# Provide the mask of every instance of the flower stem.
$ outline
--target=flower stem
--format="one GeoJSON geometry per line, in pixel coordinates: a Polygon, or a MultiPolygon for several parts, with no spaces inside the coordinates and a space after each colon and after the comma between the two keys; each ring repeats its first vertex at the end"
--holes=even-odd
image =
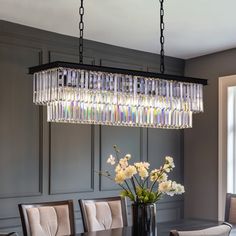
{"type": "Polygon", "coordinates": [[[142,188],[144,187],[140,184],[140,183],[135,175],[134,174],[134,178],[139,186],[142,188]]]}
{"type": "Polygon", "coordinates": [[[131,189],[126,180],[124,181],[128,189],[133,196],[134,196],[134,195],[131,189]]]}
{"type": "Polygon", "coordinates": [[[138,202],[138,196],[135,184],[134,179],[132,176],[131,181],[131,182],[133,186],[136,196],[135,200],[138,202]]]}
{"type": "Polygon", "coordinates": [[[157,182],[157,178],[152,184],[150,190],[151,193],[152,191],[154,186],[157,182]]]}
{"type": "MultiPolygon", "coordinates": [[[[111,177],[107,175],[108,174],[100,171],[96,171],[95,169],[96,174],[97,172],[98,174],[103,176],[113,181],[114,182],[116,181],[111,177]]],[[[121,188],[127,192],[129,191],[125,188],[125,187],[120,184],[118,184],[121,188]]]]}
{"type": "Polygon", "coordinates": [[[144,188],[146,182],[148,181],[149,177],[145,177],[147,178],[143,181],[143,183],[141,187],[144,188]]]}
{"type": "Polygon", "coordinates": [[[151,193],[152,191],[154,186],[157,182],[158,180],[162,175],[162,174],[166,171],[162,168],[160,173],[158,177],[156,179],[152,184],[150,190],[151,193]]]}
{"type": "Polygon", "coordinates": [[[117,149],[117,146],[113,146],[113,148],[114,148],[117,161],[118,161],[119,157],[119,153],[121,152],[117,149]]]}

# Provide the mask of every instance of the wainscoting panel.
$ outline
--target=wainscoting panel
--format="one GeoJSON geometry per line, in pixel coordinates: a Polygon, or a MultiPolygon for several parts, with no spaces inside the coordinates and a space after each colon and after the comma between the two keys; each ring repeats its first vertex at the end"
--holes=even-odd
{"type": "Polygon", "coordinates": [[[163,164],[165,157],[165,156],[169,156],[173,157],[176,166],[173,171],[169,174],[170,179],[173,179],[182,183],[183,185],[183,174],[182,176],[183,170],[183,131],[179,130],[175,130],[155,129],[148,129],[148,160],[150,163],[152,168],[154,168],[163,164]]]}
{"type": "Polygon", "coordinates": [[[183,218],[183,201],[171,201],[167,203],[164,203],[157,205],[157,222],[174,221],[183,218]]]}
{"type": "Polygon", "coordinates": [[[0,104],[1,108],[0,123],[0,183],[1,189],[0,194],[0,198],[39,195],[41,192],[41,158],[40,151],[42,147],[40,147],[39,114],[39,108],[33,105],[32,100],[32,79],[27,75],[27,67],[33,64],[39,65],[41,50],[36,48],[25,47],[9,44],[2,44],[1,42],[0,47],[0,104]]]}
{"type": "MultiPolygon", "coordinates": [[[[22,235],[21,224],[18,209],[18,203],[34,203],[72,199],[74,203],[77,232],[83,231],[78,199],[83,198],[93,198],[114,196],[119,194],[119,188],[109,180],[99,177],[96,172],[100,170],[109,170],[106,160],[109,154],[113,153],[113,145],[117,144],[123,154],[130,153],[132,157],[131,161],[150,161],[153,168],[161,164],[165,155],[170,155],[175,158],[176,168],[172,177],[179,181],[183,182],[183,143],[182,131],[139,128],[116,127],[85,125],[46,123],[46,109],[32,104],[32,76],[28,75],[28,67],[57,60],[63,61],[78,62],[78,39],[3,21],[0,21],[0,103],[1,107],[0,126],[0,232],[15,231],[22,235]]],[[[146,71],[150,68],[156,68],[159,61],[159,55],[113,46],[92,41],[85,39],[85,48],[84,63],[146,71]]],[[[166,197],[158,205],[157,221],[165,221],[183,218],[183,197],[173,198],[166,197]]],[[[179,59],[166,57],[166,65],[169,71],[177,71],[183,75],[184,61],[179,59]]]]}
{"type": "MultiPolygon", "coordinates": [[[[106,161],[110,154],[115,155],[113,148],[114,145],[118,145],[117,146],[121,152],[120,157],[122,157],[126,154],[128,153],[132,155],[131,163],[140,161],[141,157],[141,130],[140,128],[120,127],[116,127],[102,126],[101,131],[101,170],[107,170],[112,172],[110,173],[115,173],[111,171],[114,169],[108,164],[107,165],[106,161]]],[[[105,191],[119,189],[115,183],[105,177],[101,177],[101,190],[107,190],[105,191]]]]}
{"type": "Polygon", "coordinates": [[[50,158],[50,174],[50,194],[58,194],[75,193],[93,191],[94,160],[93,145],[93,136],[94,138],[93,126],[89,125],[63,124],[55,124],[51,123],[51,145],[50,149],[51,153],[50,158]]]}

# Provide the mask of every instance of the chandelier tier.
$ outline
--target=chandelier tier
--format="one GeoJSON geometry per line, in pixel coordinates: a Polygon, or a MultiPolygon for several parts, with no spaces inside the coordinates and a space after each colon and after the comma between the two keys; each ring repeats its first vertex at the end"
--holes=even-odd
{"type": "Polygon", "coordinates": [[[79,64],[63,62],[55,62],[29,68],[29,73],[33,75],[33,102],[37,105],[43,105],[47,106],[47,118],[48,122],[55,122],[108,125],[138,127],[163,128],[171,128],[175,129],[188,128],[192,127],[192,117],[193,113],[203,112],[203,85],[207,85],[207,80],[173,75],[164,74],[165,69],[164,60],[164,11],[163,4],[164,0],[160,0],[160,42],[161,46],[160,57],[160,73],[155,73],[114,68],[83,64],[83,42],[84,24],[83,20],[84,12],[83,0],[80,0],[81,4],[79,10],[80,17],[79,28],[80,33],[79,44],[79,64]]]}
{"type": "Polygon", "coordinates": [[[33,102],[38,105],[47,105],[47,120],[50,122],[57,122],[80,123],[109,125],[142,127],[165,128],[187,128],[192,127],[192,113],[203,112],[203,86],[207,81],[199,79],[162,74],[121,69],[106,67],[60,62],[56,62],[30,68],[30,73],[33,74],[33,102]]]}

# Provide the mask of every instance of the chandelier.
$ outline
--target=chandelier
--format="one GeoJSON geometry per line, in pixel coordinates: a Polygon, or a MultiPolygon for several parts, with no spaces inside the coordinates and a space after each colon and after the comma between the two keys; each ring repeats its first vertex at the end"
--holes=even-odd
{"type": "Polygon", "coordinates": [[[48,122],[58,122],[107,125],[136,127],[169,128],[188,128],[192,127],[192,117],[193,113],[203,112],[203,85],[207,85],[207,80],[195,78],[172,75],[165,74],[164,55],[164,18],[163,0],[160,0],[160,23],[161,37],[160,35],[161,48],[160,73],[155,73],[106,67],[83,64],[83,34],[84,28],[83,17],[84,13],[83,0],[81,0],[80,13],[80,42],[79,47],[80,57],[80,63],[54,62],[34,67],[29,68],[29,73],[33,75],[33,102],[37,105],[43,105],[47,106],[47,118],[48,122]]]}

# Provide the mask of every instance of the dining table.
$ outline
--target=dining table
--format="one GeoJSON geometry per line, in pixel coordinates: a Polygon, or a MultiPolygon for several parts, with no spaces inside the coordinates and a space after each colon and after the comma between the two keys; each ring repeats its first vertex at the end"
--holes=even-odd
{"type": "MultiPolygon", "coordinates": [[[[156,235],[154,236],[169,236],[171,230],[187,231],[205,229],[205,228],[217,226],[222,224],[224,222],[220,221],[205,220],[197,219],[185,219],[181,220],[167,222],[157,223],[156,226],[156,235]]],[[[89,232],[76,234],[76,236],[149,236],[147,235],[138,235],[136,231],[136,233],[133,232],[135,232],[132,226],[127,226],[129,227],[118,228],[114,229],[104,230],[93,232],[89,232]]],[[[236,228],[233,227],[230,236],[236,236],[236,228]]]]}

